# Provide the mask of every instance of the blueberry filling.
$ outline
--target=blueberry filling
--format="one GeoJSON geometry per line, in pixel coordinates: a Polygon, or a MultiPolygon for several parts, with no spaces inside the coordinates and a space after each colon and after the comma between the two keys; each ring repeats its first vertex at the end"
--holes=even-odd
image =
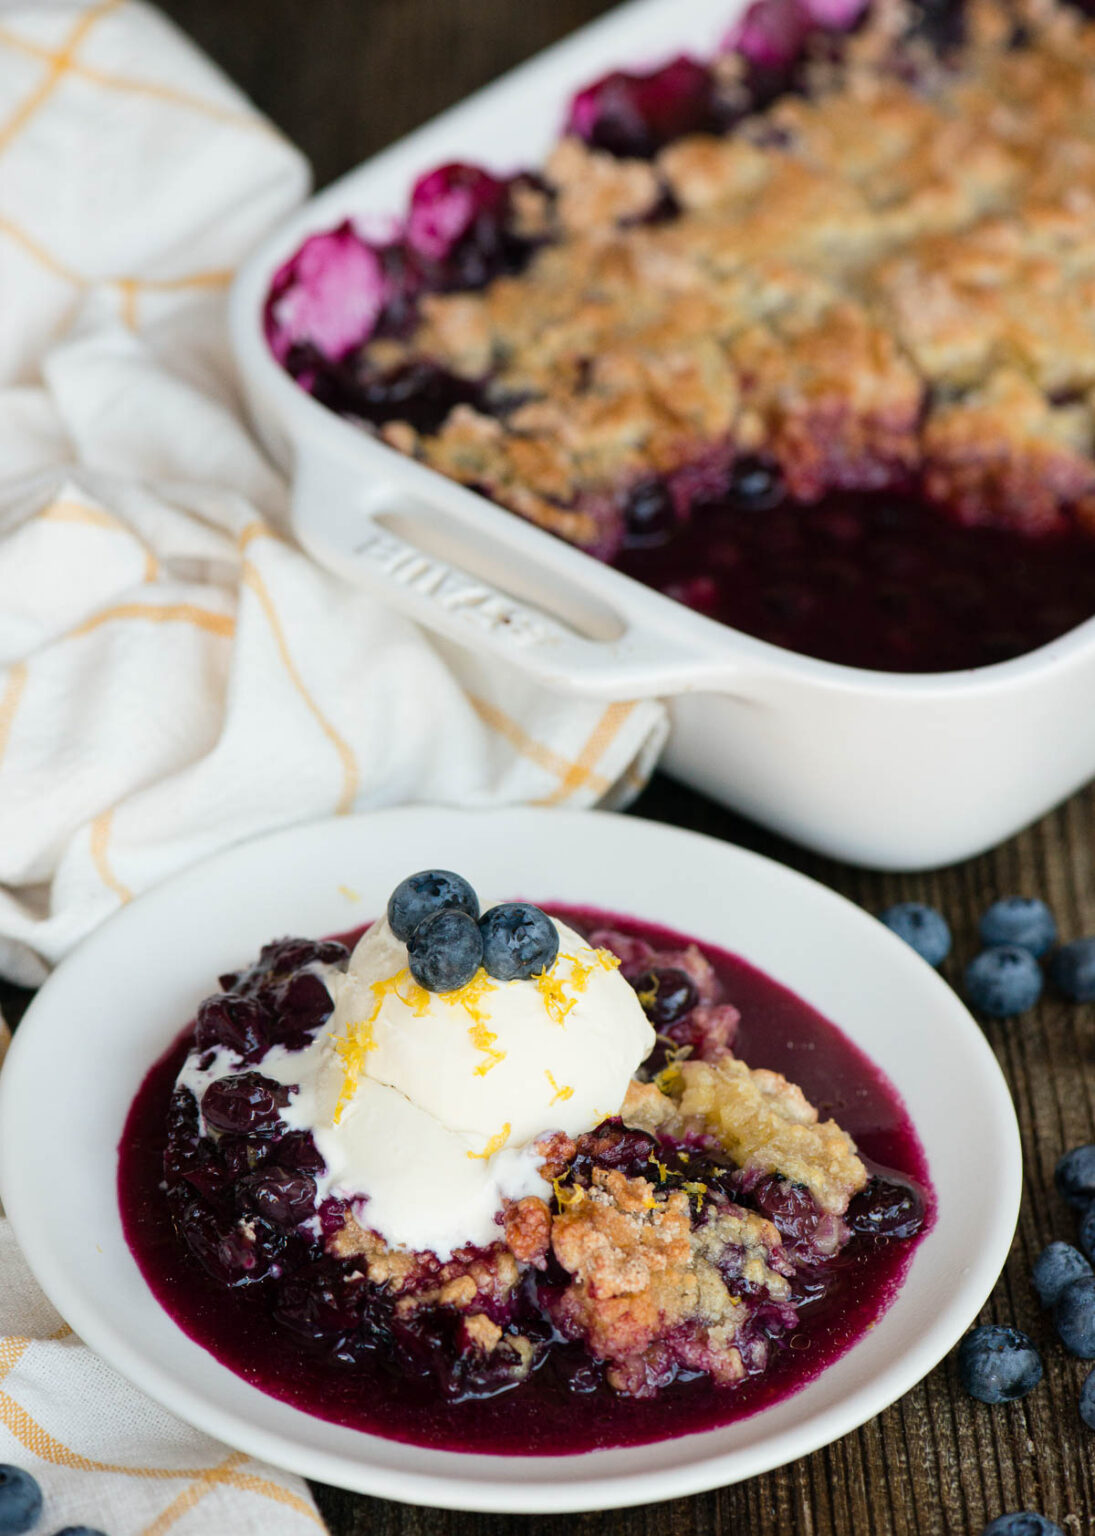
{"type": "MultiPolygon", "coordinates": [[[[936,465],[928,427],[979,394],[922,369],[920,414],[906,401],[910,445],[895,452],[887,442],[890,405],[826,403],[831,384],[817,390],[818,411],[784,436],[769,422],[760,453],[699,432],[695,460],[670,472],[590,469],[603,447],[598,423],[569,470],[559,474],[548,447],[512,428],[514,448],[496,477],[489,463],[464,476],[465,442],[431,448],[460,417],[459,408],[506,429],[522,404],[539,402],[528,365],[507,371],[511,342],[505,327],[481,350],[446,364],[444,346],[413,347],[426,296],[478,291],[525,271],[536,254],[573,237],[563,209],[567,188],[529,174],[502,178],[473,165],[451,164],[419,180],[398,239],[370,243],[348,224],[309,240],[275,277],[266,311],[270,346],[299,383],[324,403],[512,510],[527,516],[707,617],[792,651],[857,667],[900,672],[951,671],[1003,662],[1047,644],[1095,615],[1095,541],[1085,520],[1091,487],[1065,451],[1047,476],[1037,449],[1029,467],[1056,505],[1035,509],[1011,470],[994,479],[989,463],[1027,450],[988,442],[980,454],[987,481],[962,447],[958,462],[936,465]],[[860,432],[844,431],[839,410],[863,415],[860,432]],[[890,541],[882,533],[892,513],[901,527],[890,541]]],[[[810,153],[792,114],[767,111],[783,97],[823,99],[850,64],[849,40],[873,23],[861,0],[754,0],[710,63],[682,56],[647,71],[612,71],[576,95],[564,128],[594,153],[628,161],[627,174],[651,177],[645,198],[603,217],[621,227],[657,227],[694,213],[658,155],[692,137],[739,135],[760,152],[810,153]]],[[[870,67],[930,101],[966,56],[966,11],[956,0],[916,0],[897,35],[879,28],[870,67]]],[[[1045,386],[1044,401],[1052,410],[1082,412],[1087,398],[1075,385],[1045,386]]],[[[759,379],[727,344],[746,407],[759,379]]],[[[1030,26],[1014,26],[1009,48],[1038,48],[1030,26]]],[[[556,325],[558,296],[547,282],[546,326],[556,325]]],[[[578,309],[601,301],[596,282],[575,299],[578,309]]],[[[806,359],[805,395],[813,398],[812,362],[806,359]]],[[[595,361],[587,356],[574,371],[592,376],[595,361]]]]}
{"type": "MultiPolygon", "coordinates": [[[[258,1039],[314,1039],[316,1010],[302,1003],[303,983],[317,981],[316,965],[344,965],[346,946],[285,940],[266,948],[254,968],[234,974],[160,1069],[164,1098],[139,1099],[123,1144],[121,1184],[126,1228],[147,1274],[164,1272],[155,1287],[188,1328],[255,1380],[325,1416],[432,1443],[513,1445],[515,1449],[576,1444],[565,1403],[591,1399],[612,1440],[642,1439],[719,1422],[789,1389],[803,1343],[818,1319],[812,1366],[824,1356],[821,1338],[853,1338],[888,1297],[929,1214],[918,1157],[909,1144],[907,1173],[878,1168],[842,1220],[823,1211],[800,1183],[737,1168],[722,1149],[691,1137],[656,1136],[612,1118],[570,1144],[554,1178],[550,1207],[556,1219],[608,1178],[639,1180],[655,1202],[678,1200],[693,1233],[711,1232],[717,1274],[742,1314],[737,1339],[743,1375],[731,1393],[711,1384],[703,1339],[682,1332],[627,1364],[589,1351],[574,1278],[553,1247],[531,1259],[518,1284],[502,1283],[508,1251],[503,1244],[457,1253],[448,1268],[429,1253],[416,1255],[401,1281],[376,1283],[360,1256],[341,1257],[334,1243],[351,1214],[343,1200],[316,1201],[324,1165],[310,1134],[289,1128],[279,1115],[292,1093],[245,1064],[200,1094],[172,1084],[186,1050],[200,1063],[224,1048],[242,1057],[258,1039]],[[449,1275],[491,1275],[477,1327],[492,1331],[493,1347],[486,1352],[463,1312],[436,1300],[449,1275]],[[719,1224],[761,1219],[781,1240],[768,1255],[769,1276],[785,1277],[786,1294],[770,1294],[756,1255],[719,1224]],[[440,1405],[475,1416],[440,1423],[440,1405]],[[654,1409],[665,1392],[673,1427],[654,1409]],[[219,1020],[234,1019],[230,1041],[221,1041],[219,1020]],[[256,1029],[236,1030],[240,1016],[256,1029]],[[501,1420],[492,1405],[509,1403],[501,1420]]],[[[564,920],[615,952],[638,995],[658,1010],[660,1038],[677,1060],[720,1058],[735,1037],[762,1054],[725,992],[741,998],[748,1017],[771,1017],[777,1038],[812,1040],[811,1063],[833,1051],[860,1114],[882,1090],[830,1027],[751,969],[709,950],[711,961],[677,937],[567,911],[564,920]]],[[[431,884],[435,895],[472,901],[459,877],[431,884]]],[[[453,914],[479,930],[467,910],[436,905],[419,924],[453,914]]],[[[895,1123],[890,1105],[867,1115],[895,1123]]]]}

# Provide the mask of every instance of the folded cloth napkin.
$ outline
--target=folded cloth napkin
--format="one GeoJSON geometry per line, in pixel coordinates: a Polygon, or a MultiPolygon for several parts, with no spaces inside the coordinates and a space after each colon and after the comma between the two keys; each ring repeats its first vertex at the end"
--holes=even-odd
{"type": "Polygon", "coordinates": [[[0,577],[0,971],[30,982],[129,897],[223,844],[295,820],[413,800],[472,805],[618,803],[642,784],[665,733],[664,709],[656,702],[604,706],[549,694],[503,666],[439,641],[315,565],[278,534],[285,488],[244,428],[224,343],[224,289],[235,263],[306,189],[301,159],[158,14],[130,0],[0,3],[0,577]]]}
{"type": "MultiPolygon", "coordinates": [[[[665,734],[660,704],[598,706],[553,696],[435,639],[309,562],[280,531],[286,488],[245,430],[224,342],[224,291],[237,261],[306,191],[306,172],[298,156],[160,15],[133,0],[0,0],[0,974],[31,984],[97,923],[156,880],[230,842],[297,819],[415,800],[466,804],[619,802],[642,785],[665,734]]],[[[27,1466],[46,1489],[42,1536],[68,1523],[100,1526],[112,1536],[167,1532],[299,1533],[319,1523],[305,1485],[220,1446],[145,1400],[74,1339],[33,1284],[5,1223],[0,1228],[0,1461],[27,1466]]]]}

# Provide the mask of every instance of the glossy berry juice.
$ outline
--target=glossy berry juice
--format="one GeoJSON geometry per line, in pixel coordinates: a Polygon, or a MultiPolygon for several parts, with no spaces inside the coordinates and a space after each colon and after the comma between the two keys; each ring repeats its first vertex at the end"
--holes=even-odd
{"type": "MultiPolygon", "coordinates": [[[[924,1152],[895,1087],[841,1031],[793,993],[734,954],[705,943],[701,946],[742,1017],[734,1049],[749,1065],[777,1070],[800,1085],[823,1119],[833,1117],[852,1136],[870,1171],[893,1173],[910,1192],[923,1219],[915,1237],[882,1237],[870,1234],[869,1192],[859,1197],[862,1228],[826,1267],[824,1295],[801,1306],[799,1327],[776,1353],[768,1369],[732,1388],[714,1388],[707,1379],[679,1380],[650,1400],[619,1397],[590,1375],[582,1347],[563,1343],[549,1350],[544,1364],[520,1386],[491,1397],[446,1401],[430,1378],[414,1379],[397,1357],[383,1350],[350,1365],[336,1365],[275,1324],[259,1288],[229,1291],[212,1279],[186,1251],[175,1232],[164,1193],[163,1166],[167,1116],[176,1076],[191,1044],[189,1028],[152,1068],[133,1103],[119,1146],[118,1192],[125,1234],[142,1274],[162,1305],[188,1336],[255,1387],[323,1419],[398,1440],[444,1449],[513,1454],[563,1454],[616,1445],[639,1444],[711,1428],[744,1418],[793,1394],[843,1354],[880,1318],[896,1295],[919,1241],[933,1223],[934,1203],[924,1152]]],[[[617,915],[554,904],[550,910],[581,932],[611,927],[661,948],[681,948],[688,940],[665,929],[617,915]]]]}

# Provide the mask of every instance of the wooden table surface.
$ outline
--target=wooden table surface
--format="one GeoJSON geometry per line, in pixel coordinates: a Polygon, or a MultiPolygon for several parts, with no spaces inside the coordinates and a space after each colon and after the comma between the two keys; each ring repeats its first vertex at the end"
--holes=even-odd
{"type": "MultiPolygon", "coordinates": [[[[316,1495],[334,1536],[558,1536],[564,1533],[679,1536],[723,1531],[755,1536],[978,1536],[989,1519],[1006,1510],[1030,1508],[1054,1517],[1071,1536],[1095,1534],[1095,1436],[1078,1419],[1076,1402],[1085,1367],[1057,1347],[1028,1285],[1029,1263],[1045,1241],[1072,1234],[1072,1222],[1052,1186],[1052,1167],[1063,1148],[1095,1139],[1095,1007],[1073,1008],[1052,997],[1019,1021],[988,1026],[988,1034],[1015,1096],[1024,1139],[1028,1190],[1010,1264],[983,1316],[1023,1327],[1045,1347],[1046,1381],[1025,1401],[995,1409],[973,1402],[959,1389],[952,1360],[865,1428],[807,1459],[747,1483],[672,1504],[559,1518],[485,1516],[405,1507],[317,1486],[316,1495]]],[[[310,157],[319,186],[522,59],[607,8],[603,0],[219,0],[166,0],[165,7],[310,157]]],[[[916,898],[940,905],[955,930],[957,959],[948,963],[950,979],[974,949],[977,917],[993,897],[1014,892],[1041,894],[1053,905],[1065,938],[1095,931],[1095,792],[1088,790],[1006,845],[967,864],[929,875],[891,876],[858,871],[795,849],[668,780],[656,780],[636,807],[636,813],[704,831],[780,858],[876,911],[894,900],[916,898]]]]}

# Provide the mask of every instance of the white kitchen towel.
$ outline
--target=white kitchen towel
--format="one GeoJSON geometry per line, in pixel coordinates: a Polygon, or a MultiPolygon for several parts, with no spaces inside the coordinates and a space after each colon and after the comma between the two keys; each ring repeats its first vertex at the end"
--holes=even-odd
{"type": "MultiPolygon", "coordinates": [[[[665,733],[659,704],[599,707],[552,697],[441,644],[314,566],[277,532],[286,490],[245,429],[224,339],[224,293],[235,264],[306,191],[303,161],[157,12],[132,0],[0,0],[0,972],[32,984],[84,934],[142,889],[226,843],[297,819],[418,799],[468,804],[617,802],[642,784],[665,733]]],[[[77,1341],[35,1286],[6,1223],[0,1218],[0,1459],[32,1470],[46,1491],[42,1536],[70,1523],[102,1528],[110,1536],[295,1535],[322,1527],[304,1483],[227,1449],[161,1411],[77,1341]]]]}
{"type": "MultiPolygon", "coordinates": [[[[35,1477],[43,1493],[43,1510],[33,1536],[49,1536],[69,1526],[89,1527],[113,1536],[315,1536],[327,1529],[303,1480],[248,1457],[175,1418],[129,1384],[78,1339],[37,1287],[0,1207],[0,1464],[17,1466],[35,1477]]],[[[9,1034],[0,1017],[0,1063],[9,1034]]]]}
{"type": "Polygon", "coordinates": [[[158,13],[131,0],[0,3],[0,972],[31,982],[130,896],[227,843],[294,820],[403,802],[618,804],[641,785],[665,736],[665,712],[656,701],[605,706],[550,695],[497,663],[485,664],[437,640],[317,567],[277,534],[286,489],[244,427],[224,340],[224,289],[238,260],[305,192],[301,159],[158,13]]]}

